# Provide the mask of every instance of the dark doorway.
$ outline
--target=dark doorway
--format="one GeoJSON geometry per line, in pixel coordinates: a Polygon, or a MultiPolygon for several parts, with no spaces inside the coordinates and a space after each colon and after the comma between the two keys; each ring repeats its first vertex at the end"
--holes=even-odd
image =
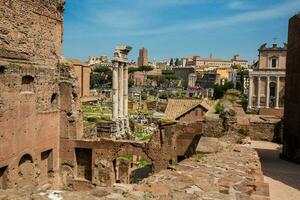
{"type": "Polygon", "coordinates": [[[92,179],[92,149],[79,148],[75,148],[76,159],[77,163],[77,177],[91,181],[92,179]]]}
{"type": "Polygon", "coordinates": [[[53,177],[54,172],[53,169],[53,153],[52,149],[41,153],[41,176],[44,178],[49,178],[53,177]]]}
{"type": "Polygon", "coordinates": [[[270,101],[269,106],[272,108],[276,107],[275,106],[276,101],[275,103],[276,100],[276,84],[274,83],[270,83],[270,87],[269,85],[270,89],[270,101]]]}
{"type": "Polygon", "coordinates": [[[8,184],[7,186],[8,180],[8,166],[7,166],[0,168],[0,189],[4,189],[3,190],[8,188],[8,184]]]}

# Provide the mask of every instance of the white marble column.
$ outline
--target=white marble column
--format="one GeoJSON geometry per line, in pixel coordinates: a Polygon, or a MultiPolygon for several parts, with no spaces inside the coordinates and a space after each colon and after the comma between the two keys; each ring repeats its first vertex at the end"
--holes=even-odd
{"type": "Polygon", "coordinates": [[[253,93],[252,95],[253,87],[253,77],[250,76],[249,78],[249,82],[248,97],[248,108],[251,109],[252,107],[252,97],[253,93]]]}
{"type": "Polygon", "coordinates": [[[260,98],[261,100],[260,89],[261,78],[259,75],[257,78],[257,91],[258,89],[257,94],[257,108],[260,108],[260,98]]]}
{"type": "Polygon", "coordinates": [[[280,94],[280,77],[275,77],[277,78],[276,83],[277,83],[276,90],[276,107],[274,108],[279,109],[279,102],[280,96],[279,98],[280,94]]]}
{"type": "Polygon", "coordinates": [[[113,99],[113,106],[112,119],[115,120],[118,118],[118,108],[119,110],[118,101],[118,62],[114,62],[113,65],[113,75],[112,80],[113,78],[112,82],[113,81],[112,85],[113,99]]]}
{"type": "Polygon", "coordinates": [[[124,63],[123,80],[124,93],[123,96],[124,100],[123,98],[123,113],[124,117],[128,117],[128,67],[126,63],[124,63]]]}
{"type": "Polygon", "coordinates": [[[124,114],[123,116],[123,106],[124,104],[123,99],[124,91],[123,93],[124,88],[123,83],[123,63],[121,63],[119,64],[118,73],[118,80],[119,86],[118,84],[119,88],[118,86],[119,91],[118,100],[118,113],[119,118],[123,118],[124,114]]]}
{"type": "Polygon", "coordinates": [[[268,76],[265,78],[267,79],[266,84],[266,108],[269,108],[270,102],[270,77],[268,76]]]}

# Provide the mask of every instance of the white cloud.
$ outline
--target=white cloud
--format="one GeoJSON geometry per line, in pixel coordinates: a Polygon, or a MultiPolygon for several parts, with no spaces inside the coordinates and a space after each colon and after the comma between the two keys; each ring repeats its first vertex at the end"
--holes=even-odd
{"type": "Polygon", "coordinates": [[[128,12],[128,10],[109,10],[111,11],[101,12],[95,16],[94,20],[93,18],[94,23],[108,26],[115,28],[130,28],[135,27],[143,23],[143,19],[141,19],[137,12],[128,12]]]}
{"type": "Polygon", "coordinates": [[[296,0],[298,1],[289,2],[283,5],[282,4],[270,7],[266,9],[244,12],[243,13],[217,19],[205,20],[195,20],[183,23],[171,25],[171,26],[154,29],[148,30],[128,32],[122,33],[129,35],[155,35],[175,32],[190,31],[196,30],[215,29],[233,25],[238,24],[251,22],[256,21],[260,21],[274,19],[283,17],[295,14],[299,10],[300,6],[300,1],[296,0]]]}
{"type": "Polygon", "coordinates": [[[252,8],[253,8],[253,6],[246,2],[238,1],[231,1],[233,2],[229,2],[227,5],[227,8],[235,10],[246,10],[252,8]]]}

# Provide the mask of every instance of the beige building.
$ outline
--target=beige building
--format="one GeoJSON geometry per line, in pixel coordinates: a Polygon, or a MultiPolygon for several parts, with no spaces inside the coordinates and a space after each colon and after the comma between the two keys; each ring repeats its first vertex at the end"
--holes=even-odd
{"type": "Polygon", "coordinates": [[[78,79],[79,87],[80,92],[79,90],[80,97],[86,97],[90,96],[90,80],[91,68],[85,63],[77,59],[69,59],[69,60],[72,64],[74,68],[75,73],[78,79]]]}
{"type": "Polygon", "coordinates": [[[278,109],[283,107],[283,103],[282,100],[284,96],[285,78],[286,72],[286,65],[287,47],[285,43],[283,47],[278,47],[276,43],[271,47],[267,47],[267,44],[263,44],[259,49],[259,58],[258,62],[254,64],[253,71],[249,72],[249,98],[248,107],[249,109],[256,108],[274,108],[278,109]]]}
{"type": "Polygon", "coordinates": [[[233,65],[239,65],[243,67],[248,68],[248,61],[246,60],[242,60],[239,55],[234,55],[232,59],[228,60],[215,58],[213,58],[211,54],[209,58],[203,58],[199,56],[188,57],[182,58],[181,62],[183,67],[195,67],[196,71],[201,71],[206,68],[214,68],[218,67],[225,68],[229,68],[233,65]]]}

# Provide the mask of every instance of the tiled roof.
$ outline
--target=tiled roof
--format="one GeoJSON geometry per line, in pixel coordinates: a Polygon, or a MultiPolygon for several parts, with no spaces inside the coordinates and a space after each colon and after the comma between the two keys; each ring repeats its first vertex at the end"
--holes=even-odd
{"type": "Polygon", "coordinates": [[[170,99],[169,98],[167,107],[165,111],[165,118],[172,119],[176,119],[184,114],[188,112],[199,105],[206,109],[207,110],[209,109],[209,105],[207,103],[200,101],[202,100],[188,99],[170,99]]]}

